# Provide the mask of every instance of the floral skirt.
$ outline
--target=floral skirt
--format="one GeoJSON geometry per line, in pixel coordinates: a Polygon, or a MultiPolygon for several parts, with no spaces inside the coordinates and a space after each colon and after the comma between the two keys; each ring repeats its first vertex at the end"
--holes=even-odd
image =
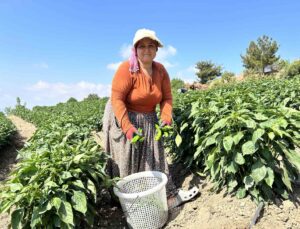
{"type": "Polygon", "coordinates": [[[139,142],[134,145],[130,143],[122,131],[118,122],[113,112],[110,99],[106,105],[103,118],[104,145],[104,149],[111,157],[107,166],[107,172],[112,177],[124,177],[137,172],[146,171],[159,171],[164,173],[168,176],[167,191],[167,195],[176,194],[176,188],[172,181],[171,176],[170,176],[162,139],[158,141],[154,140],[155,134],[155,124],[159,121],[155,112],[146,113],[128,112],[129,118],[131,122],[137,129],[140,128],[143,130],[143,135],[145,138],[143,142],[139,142]]]}

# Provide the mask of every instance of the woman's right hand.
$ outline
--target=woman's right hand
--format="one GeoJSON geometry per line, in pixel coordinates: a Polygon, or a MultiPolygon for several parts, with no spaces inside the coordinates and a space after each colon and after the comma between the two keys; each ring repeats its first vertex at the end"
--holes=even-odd
{"type": "Polygon", "coordinates": [[[133,126],[126,132],[126,137],[128,140],[132,140],[132,139],[134,135],[135,134],[139,135],[139,133],[137,129],[133,126]]]}

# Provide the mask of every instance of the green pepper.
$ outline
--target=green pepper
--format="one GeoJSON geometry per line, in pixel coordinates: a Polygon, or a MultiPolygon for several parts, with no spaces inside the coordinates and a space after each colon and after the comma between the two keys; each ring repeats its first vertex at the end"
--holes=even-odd
{"type": "Polygon", "coordinates": [[[144,136],[143,138],[142,129],[140,128],[138,128],[138,133],[134,133],[134,135],[130,142],[131,144],[135,144],[137,142],[143,142],[145,138],[144,136]]]}

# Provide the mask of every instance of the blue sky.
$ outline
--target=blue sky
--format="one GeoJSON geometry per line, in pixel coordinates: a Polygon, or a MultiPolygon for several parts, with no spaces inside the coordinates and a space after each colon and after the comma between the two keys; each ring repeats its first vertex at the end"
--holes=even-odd
{"type": "Polygon", "coordinates": [[[240,54],[244,54],[250,42],[265,34],[273,38],[280,45],[278,53],[282,58],[292,61],[300,57],[300,16],[300,2],[296,0],[285,1],[273,0],[241,0],[179,1],[163,0],[142,1],[130,0],[124,1],[102,0],[0,0],[0,111],[9,106],[14,106],[17,95],[30,107],[37,105],[50,105],[65,101],[71,96],[80,100],[90,93],[96,93],[103,97],[110,94],[110,85],[116,68],[120,62],[128,59],[130,47],[135,31],[140,28],[154,29],[165,47],[158,52],[157,61],[162,62],[169,72],[171,78],[181,78],[186,81],[196,80],[194,66],[197,61],[204,60],[210,60],[217,64],[222,65],[224,70],[231,71],[238,74],[243,70],[240,54]]]}

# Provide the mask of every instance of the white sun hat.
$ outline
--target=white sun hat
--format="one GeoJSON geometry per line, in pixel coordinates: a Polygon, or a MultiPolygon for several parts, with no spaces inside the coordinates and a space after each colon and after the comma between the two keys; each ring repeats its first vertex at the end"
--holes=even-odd
{"type": "Polygon", "coordinates": [[[144,38],[149,38],[155,41],[157,41],[158,45],[158,47],[163,47],[163,45],[161,41],[160,41],[156,35],[157,34],[153,31],[148,29],[140,29],[138,30],[137,30],[133,39],[133,45],[134,47],[137,43],[139,41],[144,38]]]}

